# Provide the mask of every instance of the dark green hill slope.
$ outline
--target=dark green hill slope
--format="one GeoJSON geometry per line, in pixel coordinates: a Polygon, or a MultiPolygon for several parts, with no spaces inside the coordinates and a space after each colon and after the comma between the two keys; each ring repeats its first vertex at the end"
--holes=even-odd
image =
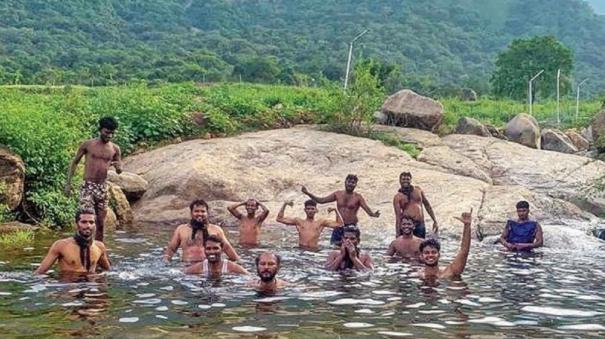
{"type": "Polygon", "coordinates": [[[552,34],[574,51],[577,78],[591,77],[586,87],[594,92],[603,88],[605,81],[605,17],[594,14],[591,7],[583,0],[422,0],[413,1],[401,0],[304,0],[24,0],[3,0],[0,7],[0,83],[78,83],[90,85],[109,84],[136,79],[175,81],[192,80],[201,81],[242,80],[293,83],[308,82],[322,74],[332,80],[343,78],[346,61],[347,42],[366,27],[371,31],[356,44],[355,54],[398,65],[404,75],[397,82],[422,90],[439,85],[469,86],[485,90],[497,54],[515,38],[536,35],[552,34]]]}

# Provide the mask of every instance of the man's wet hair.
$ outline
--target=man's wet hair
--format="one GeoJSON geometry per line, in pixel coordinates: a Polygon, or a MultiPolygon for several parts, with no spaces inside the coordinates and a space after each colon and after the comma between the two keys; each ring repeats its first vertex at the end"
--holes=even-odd
{"type": "Polygon", "coordinates": [[[216,242],[214,243],[219,243],[221,248],[223,247],[223,240],[219,237],[215,235],[208,235],[207,238],[203,239],[205,240],[205,243],[209,241],[216,242]]]}
{"type": "Polygon", "coordinates": [[[345,181],[349,180],[353,180],[357,182],[358,180],[358,179],[357,175],[353,174],[348,174],[345,179],[345,181]]]}
{"type": "Polygon", "coordinates": [[[94,209],[88,208],[84,208],[78,210],[75,215],[75,220],[77,224],[80,220],[80,216],[84,214],[88,214],[95,215],[96,217],[96,213],[94,209]]]}
{"type": "Polygon", "coordinates": [[[408,176],[408,177],[412,178],[412,176],[411,172],[407,171],[404,171],[400,173],[400,178],[404,176],[408,176]]]}
{"type": "Polygon", "coordinates": [[[304,206],[306,207],[310,206],[315,207],[317,206],[317,202],[311,199],[305,201],[304,206]]]}
{"type": "Polygon", "coordinates": [[[343,226],[343,234],[346,233],[355,233],[358,241],[360,240],[360,229],[355,225],[349,224],[351,225],[347,225],[343,226]]]}
{"type": "Polygon", "coordinates": [[[194,208],[198,206],[202,206],[206,207],[207,210],[209,210],[209,206],[208,205],[205,201],[206,200],[200,199],[196,199],[191,203],[189,207],[192,212],[194,208]]]}
{"type": "Polygon", "coordinates": [[[401,217],[401,221],[405,220],[409,220],[410,221],[414,224],[414,220],[411,216],[405,215],[401,217]]]}
{"type": "Polygon", "coordinates": [[[267,252],[260,253],[255,259],[255,263],[256,267],[258,267],[260,260],[261,256],[265,255],[266,254],[270,254],[274,256],[275,257],[277,266],[280,266],[281,262],[281,256],[275,253],[267,251],[267,252]]]}
{"type": "Polygon", "coordinates": [[[422,254],[424,248],[427,247],[432,247],[436,249],[437,249],[438,252],[440,252],[440,245],[439,241],[433,238],[431,238],[424,240],[420,245],[419,250],[422,254]]]}
{"type": "Polygon", "coordinates": [[[529,209],[529,203],[526,201],[520,201],[516,204],[516,208],[519,209],[520,209],[524,208],[529,209]]]}
{"type": "Polygon", "coordinates": [[[105,117],[102,117],[99,121],[99,129],[100,131],[103,127],[111,131],[117,130],[118,126],[118,122],[112,117],[107,117],[109,116],[105,117]]]}

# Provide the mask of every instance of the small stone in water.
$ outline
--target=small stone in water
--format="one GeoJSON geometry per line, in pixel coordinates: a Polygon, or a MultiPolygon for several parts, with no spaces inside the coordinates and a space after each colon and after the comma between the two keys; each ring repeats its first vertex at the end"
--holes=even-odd
{"type": "Polygon", "coordinates": [[[167,311],[168,309],[168,307],[166,306],[159,306],[155,308],[155,310],[160,311],[167,311]]]}
{"type": "Polygon", "coordinates": [[[267,329],[262,327],[248,326],[237,326],[232,328],[234,331],[243,332],[259,332],[264,331],[267,329]]]}
{"type": "Polygon", "coordinates": [[[139,321],[139,318],[137,317],[124,317],[126,318],[121,318],[120,317],[119,322],[124,323],[134,323],[139,321]]]}

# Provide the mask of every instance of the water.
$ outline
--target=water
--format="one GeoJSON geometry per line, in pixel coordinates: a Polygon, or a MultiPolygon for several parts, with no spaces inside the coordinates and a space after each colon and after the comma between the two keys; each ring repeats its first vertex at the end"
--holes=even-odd
{"type": "MultiPolygon", "coordinates": [[[[292,247],[298,238],[292,228],[269,226],[262,239],[275,245],[284,258],[280,277],[292,283],[283,293],[272,296],[260,295],[245,286],[247,278],[231,277],[218,281],[206,281],[202,278],[182,275],[179,263],[167,266],[160,261],[163,248],[170,235],[170,229],[147,228],[144,233],[117,233],[107,238],[114,271],[80,282],[69,282],[68,278],[53,274],[49,277],[36,277],[30,273],[39,262],[54,238],[37,239],[32,249],[0,253],[0,337],[27,336],[66,336],[163,337],[213,335],[217,337],[270,336],[319,338],[350,337],[454,337],[467,336],[518,337],[527,336],[559,338],[605,336],[605,257],[602,247],[589,251],[545,248],[530,256],[521,256],[502,252],[492,245],[474,243],[462,281],[442,281],[437,285],[428,285],[414,276],[417,265],[386,260],[382,255],[386,248],[385,240],[371,240],[369,235],[364,236],[361,247],[372,252],[376,269],[372,274],[344,275],[324,271],[322,267],[329,250],[314,253],[301,251],[292,247]]],[[[442,246],[442,263],[449,263],[458,248],[458,240],[445,239],[442,246]]],[[[244,259],[244,266],[253,273],[253,258],[260,250],[237,249],[244,259]]],[[[322,243],[326,249],[329,235],[326,231],[322,243]]]]}

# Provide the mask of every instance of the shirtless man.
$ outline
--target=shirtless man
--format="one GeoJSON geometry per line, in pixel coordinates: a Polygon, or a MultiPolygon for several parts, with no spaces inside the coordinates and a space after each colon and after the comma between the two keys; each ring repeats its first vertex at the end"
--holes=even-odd
{"type": "Polygon", "coordinates": [[[312,200],[307,200],[305,203],[305,209],[306,219],[296,218],[289,218],[284,216],[286,206],[293,206],[293,201],[289,201],[284,203],[277,216],[276,221],[288,225],[292,225],[296,226],[299,234],[299,247],[311,250],[317,250],[320,234],[325,227],[334,228],[339,228],[343,226],[343,222],[341,217],[337,210],[333,208],[328,208],[328,213],[336,212],[336,220],[332,221],[324,219],[316,220],[314,219],[317,212],[317,203],[312,200]]]}
{"type": "Polygon", "coordinates": [[[118,127],[117,121],[111,117],[104,117],[99,120],[99,138],[85,141],[80,146],[75,157],[70,166],[68,171],[65,192],[67,196],[71,195],[72,189],[72,177],[82,157],[85,156],[85,164],[84,181],[80,189],[79,205],[81,209],[94,209],[97,215],[95,240],[103,241],[104,229],[104,223],[107,212],[108,198],[107,174],[110,166],[114,166],[118,174],[122,173],[121,164],[121,157],[120,148],[110,141],[118,127]]]}
{"type": "Polygon", "coordinates": [[[222,259],[223,245],[222,239],[214,235],[209,235],[204,246],[206,258],[203,262],[197,263],[189,267],[185,271],[186,274],[201,274],[208,278],[218,278],[225,274],[243,274],[248,275],[249,273],[246,269],[236,263],[222,259]]]}
{"type": "Polygon", "coordinates": [[[248,286],[254,287],[258,292],[269,293],[274,293],[278,290],[287,286],[287,282],[276,277],[281,265],[281,257],[278,255],[268,251],[260,254],[256,257],[255,262],[259,278],[260,279],[248,282],[248,286]]]}
{"type": "Polygon", "coordinates": [[[339,271],[350,269],[361,271],[366,271],[373,270],[373,263],[369,254],[360,252],[358,245],[360,241],[360,230],[355,226],[350,225],[343,227],[343,239],[340,250],[336,250],[331,252],[328,257],[325,266],[326,270],[339,271]]]}
{"type": "MultiPolygon", "coordinates": [[[[336,191],[325,197],[318,197],[308,191],[306,187],[303,185],[301,191],[319,204],[334,202],[335,200],[337,204],[337,208],[343,219],[344,225],[353,225],[357,226],[358,222],[357,213],[360,207],[371,217],[379,217],[380,213],[378,210],[374,212],[370,209],[362,195],[354,192],[358,181],[357,175],[349,174],[345,180],[345,191],[336,191]]],[[[333,229],[331,240],[331,244],[340,246],[342,237],[342,228],[333,229]]]]}
{"type": "Polygon", "coordinates": [[[415,224],[414,235],[421,238],[425,238],[426,234],[426,230],[424,222],[423,204],[433,221],[433,231],[436,235],[438,232],[438,224],[431,206],[423,191],[419,187],[411,185],[412,176],[410,172],[402,172],[399,178],[401,187],[395,195],[393,199],[393,203],[396,221],[396,236],[401,235],[400,230],[400,224],[402,216],[409,216],[414,220],[415,224]]]}
{"type": "Polygon", "coordinates": [[[543,233],[540,225],[537,221],[529,219],[529,203],[526,201],[519,201],[516,205],[518,220],[508,220],[506,225],[499,240],[505,247],[508,251],[530,251],[535,248],[543,246],[543,233]]]}
{"type": "Polygon", "coordinates": [[[203,200],[199,199],[194,201],[190,204],[191,220],[188,224],[179,225],[175,230],[171,239],[167,246],[164,256],[164,260],[167,264],[171,261],[172,257],[179,247],[184,251],[180,260],[189,263],[202,262],[206,257],[204,251],[204,244],[209,235],[214,235],[219,237],[223,243],[223,248],[230,260],[235,261],[239,260],[239,257],[227,239],[221,227],[208,223],[208,216],[209,209],[207,203],[203,200]]]}
{"type": "Polygon", "coordinates": [[[270,211],[261,203],[254,199],[248,199],[247,201],[237,204],[228,207],[228,211],[236,218],[240,220],[239,233],[239,241],[240,245],[255,246],[259,246],[259,241],[260,229],[263,222],[267,217],[270,211]],[[247,214],[243,216],[237,209],[241,206],[245,206],[247,214]],[[256,212],[260,206],[262,211],[257,217],[256,212]]]}
{"type": "Polygon", "coordinates": [[[77,212],[75,217],[76,225],[76,234],[72,237],[59,240],[53,243],[49,250],[47,255],[36,270],[35,274],[45,274],[52,265],[58,260],[59,264],[59,270],[63,273],[67,272],[76,273],[95,273],[97,265],[106,270],[110,270],[110,264],[105,246],[102,242],[94,240],[93,234],[95,227],[95,214],[93,209],[84,209],[77,212]]]}
{"type": "Polygon", "coordinates": [[[400,231],[401,235],[391,243],[387,251],[387,256],[392,256],[396,255],[406,259],[419,259],[420,255],[420,245],[424,239],[413,236],[413,231],[415,226],[412,218],[408,216],[403,216],[400,225],[400,231]]]}
{"type": "Polygon", "coordinates": [[[444,278],[448,279],[452,278],[456,278],[460,276],[464,270],[470,250],[471,234],[472,207],[470,212],[463,212],[461,218],[456,217],[457,220],[461,221],[464,225],[460,250],[451,264],[442,269],[439,268],[440,248],[439,242],[435,239],[428,239],[423,241],[420,246],[421,257],[425,265],[424,270],[422,274],[424,278],[430,280],[438,278],[444,278]]]}

